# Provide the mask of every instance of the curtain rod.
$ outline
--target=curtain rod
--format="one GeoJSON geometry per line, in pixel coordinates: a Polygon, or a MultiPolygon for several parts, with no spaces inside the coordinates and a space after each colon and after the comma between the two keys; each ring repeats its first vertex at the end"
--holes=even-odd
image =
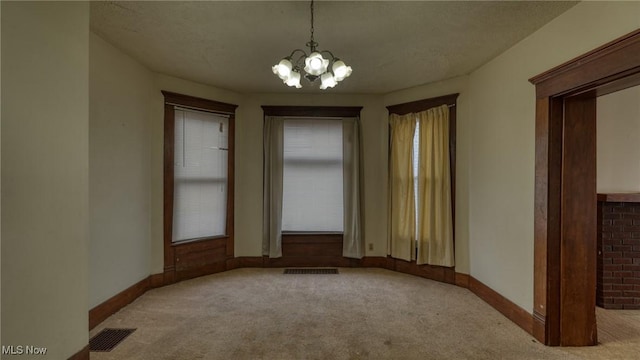
{"type": "Polygon", "coordinates": [[[168,102],[167,104],[174,106],[174,109],[193,112],[219,116],[220,117],[230,118],[231,114],[223,112],[209,111],[209,110],[192,107],[187,106],[168,102]]]}
{"type": "MultiPolygon", "coordinates": [[[[289,119],[296,120],[294,119],[303,120],[330,120],[339,121],[344,119],[353,118],[359,118],[358,116],[338,117],[327,117],[305,116],[272,116],[270,117],[285,119],[289,119]]],[[[266,117],[270,115],[265,116],[266,117]]]]}

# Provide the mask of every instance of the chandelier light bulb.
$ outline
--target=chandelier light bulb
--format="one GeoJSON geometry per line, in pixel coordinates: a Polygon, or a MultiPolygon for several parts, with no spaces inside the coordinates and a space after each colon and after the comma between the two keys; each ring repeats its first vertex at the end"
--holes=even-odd
{"type": "Polygon", "coordinates": [[[326,72],[329,64],[329,60],[323,58],[321,54],[317,52],[312,52],[305,60],[305,65],[304,71],[309,74],[318,76],[326,72]]]}
{"type": "Polygon", "coordinates": [[[299,72],[295,71],[291,71],[287,79],[284,80],[285,84],[291,87],[301,88],[300,79],[301,77],[299,72]]]}
{"type": "Polygon", "coordinates": [[[334,77],[330,72],[328,72],[321,75],[321,84],[319,88],[323,90],[329,88],[333,88],[337,83],[337,82],[334,77]]]}
{"type": "Polygon", "coordinates": [[[350,75],[352,71],[352,67],[346,65],[342,60],[338,60],[336,61],[335,61],[332,67],[333,73],[334,73],[334,77],[336,81],[341,81],[350,75]]]}
{"type": "Polygon", "coordinates": [[[310,67],[315,71],[321,70],[322,62],[319,58],[315,57],[317,58],[312,58],[310,62],[310,67]]]}
{"type": "Polygon", "coordinates": [[[279,75],[277,76],[285,82],[288,78],[291,72],[293,67],[291,61],[290,62],[287,58],[281,60],[278,64],[274,65],[272,68],[274,74],[279,75]]]}

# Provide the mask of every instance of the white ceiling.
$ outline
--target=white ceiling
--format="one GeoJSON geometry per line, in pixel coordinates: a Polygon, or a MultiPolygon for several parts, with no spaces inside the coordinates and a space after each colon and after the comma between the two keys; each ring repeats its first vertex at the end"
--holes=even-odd
{"type": "MultiPolygon", "coordinates": [[[[315,38],[321,50],[329,50],[353,67],[353,74],[328,92],[381,94],[470,73],[571,7],[575,2],[553,1],[500,1],[496,2],[464,1],[435,2],[431,1],[316,1],[315,6],[315,38]]],[[[303,89],[288,88],[271,71],[271,67],[295,48],[302,48],[309,41],[310,13],[308,1],[277,1],[151,2],[91,2],[91,30],[154,71],[243,93],[278,92],[319,92],[317,83],[312,85],[302,79],[303,89]]]]}

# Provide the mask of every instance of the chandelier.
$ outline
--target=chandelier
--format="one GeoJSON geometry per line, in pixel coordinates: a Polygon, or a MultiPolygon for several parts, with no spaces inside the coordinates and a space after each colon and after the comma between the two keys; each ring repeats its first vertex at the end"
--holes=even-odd
{"type": "Polygon", "coordinates": [[[314,1],[312,0],[310,5],[311,15],[310,41],[305,44],[310,50],[309,56],[303,49],[295,49],[289,56],[284,58],[277,64],[272,67],[273,73],[277,75],[287,85],[292,87],[301,88],[300,80],[301,78],[301,68],[303,63],[304,76],[308,81],[312,83],[319,78],[321,79],[320,89],[332,88],[339,82],[351,75],[352,68],[336,57],[328,50],[317,51],[318,43],[314,41],[314,1]],[[328,55],[330,59],[325,59],[322,54],[328,55]],[[294,60],[296,55],[299,56],[294,60]]]}

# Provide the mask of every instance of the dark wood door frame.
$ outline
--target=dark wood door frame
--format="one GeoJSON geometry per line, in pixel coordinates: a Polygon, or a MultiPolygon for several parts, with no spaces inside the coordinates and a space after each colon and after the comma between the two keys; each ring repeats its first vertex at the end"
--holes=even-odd
{"type": "Polygon", "coordinates": [[[597,341],[595,310],[596,264],[596,213],[597,203],[595,185],[595,109],[596,97],[640,84],[640,29],[530,79],[536,87],[536,131],[534,257],[534,336],[545,345],[580,346],[595,345],[597,341]]]}

